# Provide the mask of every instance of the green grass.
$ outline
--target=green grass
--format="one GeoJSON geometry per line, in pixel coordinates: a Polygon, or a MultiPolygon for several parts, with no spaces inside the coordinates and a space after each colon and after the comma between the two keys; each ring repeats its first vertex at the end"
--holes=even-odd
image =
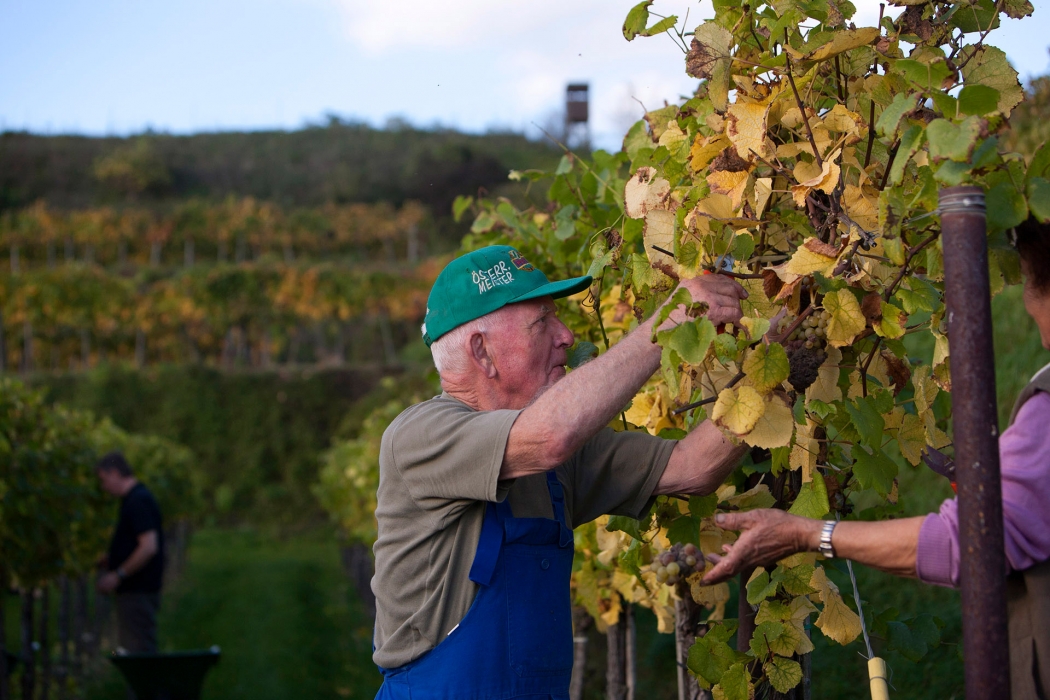
{"type": "MultiPolygon", "coordinates": [[[[281,700],[295,698],[373,698],[381,679],[371,662],[371,620],[361,612],[340,568],[337,544],[331,536],[301,536],[281,541],[247,531],[205,530],[194,535],[187,572],[165,596],[159,623],[161,650],[192,649],[220,645],[223,659],[208,675],[204,688],[203,700],[281,700]]],[[[122,684],[115,672],[109,670],[88,696],[89,700],[123,700],[122,684]]]]}

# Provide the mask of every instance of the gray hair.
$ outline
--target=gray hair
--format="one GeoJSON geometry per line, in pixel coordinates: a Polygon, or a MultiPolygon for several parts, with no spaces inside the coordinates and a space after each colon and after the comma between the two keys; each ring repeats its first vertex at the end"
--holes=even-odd
{"type": "Polygon", "coordinates": [[[435,366],[440,376],[462,374],[467,372],[470,366],[468,340],[474,333],[485,333],[491,325],[493,313],[486,315],[456,327],[436,340],[431,345],[431,350],[435,366]]]}

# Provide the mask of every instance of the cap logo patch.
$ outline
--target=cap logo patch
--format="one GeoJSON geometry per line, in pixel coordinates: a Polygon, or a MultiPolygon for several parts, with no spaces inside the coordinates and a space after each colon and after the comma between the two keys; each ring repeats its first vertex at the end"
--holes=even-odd
{"type": "Polygon", "coordinates": [[[479,294],[483,294],[495,287],[508,284],[514,280],[511,270],[507,263],[500,261],[490,268],[486,270],[478,270],[472,271],[472,282],[478,286],[479,294]]]}
{"type": "Polygon", "coordinates": [[[521,271],[528,272],[534,271],[535,269],[517,250],[511,249],[508,253],[514,266],[521,271]]]}

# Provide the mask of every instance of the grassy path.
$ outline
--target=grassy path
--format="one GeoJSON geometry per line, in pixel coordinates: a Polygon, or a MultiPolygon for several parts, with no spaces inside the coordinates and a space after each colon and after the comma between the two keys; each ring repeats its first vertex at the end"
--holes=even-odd
{"type": "MultiPolygon", "coordinates": [[[[162,650],[205,648],[216,643],[222,650],[222,662],[210,672],[204,687],[204,700],[280,700],[296,698],[373,698],[381,678],[371,664],[371,621],[358,610],[356,600],[339,568],[338,546],[332,538],[299,537],[281,541],[243,531],[205,530],[194,535],[187,574],[166,594],[159,623],[162,650]]],[[[91,700],[123,698],[120,679],[110,672],[90,694],[91,700]]]]}

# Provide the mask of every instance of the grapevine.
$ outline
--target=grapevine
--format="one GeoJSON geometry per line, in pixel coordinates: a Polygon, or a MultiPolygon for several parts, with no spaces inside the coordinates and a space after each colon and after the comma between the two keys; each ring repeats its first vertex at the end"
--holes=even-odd
{"type": "MultiPolygon", "coordinates": [[[[799,658],[812,650],[806,620],[838,644],[849,644],[861,633],[860,617],[844,600],[816,555],[798,555],[756,571],[740,586],[758,626],[753,636],[731,649],[734,621],[718,622],[730,589],[704,586],[679,561],[688,544],[713,554],[736,537],[712,524],[715,512],[772,506],[810,517],[850,516],[860,503],[878,502],[864,517],[888,517],[899,511],[898,472],[919,467],[924,450],[951,450],[947,394],[951,391],[937,190],[945,185],[976,184],[986,189],[993,293],[1020,281],[1019,263],[1004,234],[1030,215],[1050,219],[1050,149],[1045,144],[1029,158],[1004,151],[1003,131],[1024,93],[1003,52],[984,43],[999,15],[1028,16],[1033,7],[1024,0],[974,5],[920,0],[874,27],[854,27],[851,3],[747,3],[718,0],[715,18],[690,29],[670,17],[649,23],[648,1],[635,6],[624,25],[625,37],[671,32],[684,45],[686,72],[702,82],[688,100],[651,111],[628,131],[620,153],[596,152],[586,159],[567,151],[555,172],[511,172],[511,178],[547,184],[547,206],[520,210],[508,201],[459,199],[455,210],[475,214],[464,248],[509,243],[552,276],[590,274],[596,279],[588,294],[569,300],[562,315],[579,340],[603,350],[666,301],[680,279],[707,273],[732,275],[749,292],[740,324],[719,329],[702,317],[655,335],[662,348],[661,369],[626,408],[620,427],[675,439],[709,419],[731,438],[753,446],[752,457],[713,495],[688,499],[659,499],[650,517],[639,523],[618,518],[598,521],[595,542],[578,536],[577,600],[610,625],[623,600],[667,610],[667,595],[688,596],[710,610],[708,629],[687,657],[698,684],[725,698],[750,698],[759,687],[786,693],[803,679],[799,658]]],[[[684,292],[675,292],[674,304],[690,301],[684,292]]]]}

